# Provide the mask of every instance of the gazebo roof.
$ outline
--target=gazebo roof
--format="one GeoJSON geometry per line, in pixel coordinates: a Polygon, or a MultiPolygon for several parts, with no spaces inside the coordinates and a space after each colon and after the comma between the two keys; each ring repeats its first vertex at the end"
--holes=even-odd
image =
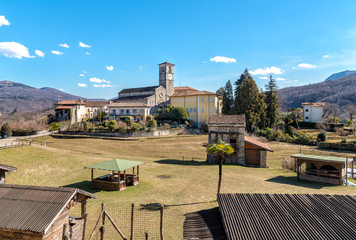
{"type": "Polygon", "coordinates": [[[313,155],[297,154],[293,154],[295,155],[291,155],[291,157],[296,158],[307,160],[324,161],[330,162],[345,163],[347,159],[348,158],[337,157],[329,156],[313,155]]]}
{"type": "Polygon", "coordinates": [[[97,169],[107,170],[114,171],[124,171],[131,168],[144,164],[144,162],[133,161],[129,160],[115,159],[113,159],[111,160],[87,166],[84,168],[97,169]]]}

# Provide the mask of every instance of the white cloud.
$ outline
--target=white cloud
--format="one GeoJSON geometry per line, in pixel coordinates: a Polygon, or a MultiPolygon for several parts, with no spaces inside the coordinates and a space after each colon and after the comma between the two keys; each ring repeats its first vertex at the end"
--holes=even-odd
{"type": "Polygon", "coordinates": [[[269,78],[266,76],[262,76],[264,77],[258,77],[261,79],[267,80],[269,78]]]}
{"type": "Polygon", "coordinates": [[[297,68],[293,66],[292,69],[296,69],[297,68]]]}
{"type": "Polygon", "coordinates": [[[79,46],[83,48],[89,48],[92,47],[82,42],[79,42],[79,46]]]}
{"type": "Polygon", "coordinates": [[[40,57],[44,57],[45,55],[42,51],[38,50],[35,50],[35,54],[40,57]]]}
{"type": "Polygon", "coordinates": [[[249,71],[250,74],[255,75],[263,75],[278,74],[282,74],[284,71],[277,67],[271,66],[273,67],[266,67],[265,69],[259,68],[253,71],[249,71]]]}
{"type": "Polygon", "coordinates": [[[16,42],[0,42],[0,53],[4,55],[5,57],[22,59],[22,57],[29,58],[34,58],[34,56],[31,56],[29,53],[28,48],[21,44],[16,42]]]}
{"type": "Polygon", "coordinates": [[[80,74],[79,75],[79,76],[84,77],[86,75],[82,73],[80,74]]]}
{"type": "Polygon", "coordinates": [[[300,68],[304,68],[311,69],[316,68],[316,66],[311,64],[305,63],[302,63],[298,64],[299,69],[300,68]]]}
{"type": "Polygon", "coordinates": [[[112,85],[108,84],[94,84],[93,86],[97,88],[103,88],[110,87],[114,87],[112,85]]]}
{"type": "Polygon", "coordinates": [[[64,89],[62,88],[60,88],[57,90],[64,91],[64,89]]]}
{"type": "Polygon", "coordinates": [[[84,71],[82,72],[85,74],[88,72],[84,71]]]}
{"type": "Polygon", "coordinates": [[[78,83],[77,85],[80,87],[87,87],[87,84],[83,83],[78,83]]]}
{"type": "Polygon", "coordinates": [[[10,24],[10,22],[4,17],[6,16],[0,16],[0,26],[4,25],[9,26],[10,24]]]}
{"type": "Polygon", "coordinates": [[[60,47],[69,48],[69,45],[65,43],[63,44],[59,44],[60,47]]]}
{"type": "Polygon", "coordinates": [[[106,66],[106,69],[110,71],[111,71],[115,68],[112,66],[106,66]]]}
{"type": "Polygon", "coordinates": [[[279,77],[275,79],[278,81],[285,81],[287,79],[279,77]]]}
{"type": "Polygon", "coordinates": [[[211,63],[212,62],[218,62],[231,63],[235,63],[236,61],[236,59],[234,58],[230,58],[222,56],[216,56],[212,58],[210,58],[211,63]]]}
{"type": "Polygon", "coordinates": [[[62,55],[64,53],[62,52],[53,50],[52,52],[51,50],[52,54],[58,55],[62,55]]]}
{"type": "Polygon", "coordinates": [[[86,55],[90,55],[90,53],[88,52],[85,53],[86,55]]]}
{"type": "Polygon", "coordinates": [[[90,78],[89,81],[95,83],[109,83],[111,82],[104,79],[98,79],[100,78],[92,77],[94,78],[90,78]]]}
{"type": "Polygon", "coordinates": [[[324,55],[323,58],[330,58],[330,55],[326,54],[328,55],[324,55]]]}

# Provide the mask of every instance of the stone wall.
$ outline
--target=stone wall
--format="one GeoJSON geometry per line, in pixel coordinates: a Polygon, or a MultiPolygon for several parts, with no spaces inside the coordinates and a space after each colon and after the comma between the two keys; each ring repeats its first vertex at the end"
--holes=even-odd
{"type": "Polygon", "coordinates": [[[320,146],[318,147],[325,149],[341,150],[352,151],[356,152],[356,144],[354,143],[336,143],[320,142],[320,146]]]}
{"type": "Polygon", "coordinates": [[[73,132],[61,131],[60,134],[77,135],[92,136],[113,137],[129,138],[130,137],[157,137],[161,136],[177,134],[183,130],[180,129],[170,129],[168,130],[145,131],[125,132],[77,132],[73,132]]]}

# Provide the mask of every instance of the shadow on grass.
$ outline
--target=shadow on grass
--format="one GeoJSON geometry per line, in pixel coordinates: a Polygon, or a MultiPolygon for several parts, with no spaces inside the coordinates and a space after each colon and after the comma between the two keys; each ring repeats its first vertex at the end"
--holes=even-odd
{"type": "Polygon", "coordinates": [[[91,183],[91,181],[86,180],[84,181],[83,181],[71,184],[65,185],[63,187],[77,188],[88,192],[93,194],[102,190],[98,189],[92,188],[91,183]]]}
{"type": "Polygon", "coordinates": [[[161,160],[155,161],[156,163],[165,164],[181,165],[196,166],[200,166],[204,165],[205,166],[210,165],[205,162],[206,161],[185,160],[171,159],[165,159],[161,160]]]}
{"type": "Polygon", "coordinates": [[[288,176],[290,177],[282,176],[278,176],[267,180],[265,181],[291,185],[315,189],[320,189],[327,186],[333,186],[333,185],[326,183],[313,182],[309,181],[302,180],[298,180],[296,176],[288,176]]]}
{"type": "MultiPolygon", "coordinates": [[[[162,204],[160,203],[151,203],[147,204],[140,204],[140,210],[146,210],[155,211],[160,210],[162,204]]],[[[209,203],[215,202],[218,200],[215,200],[211,201],[198,202],[190,203],[186,203],[176,204],[168,205],[164,205],[164,208],[176,207],[180,206],[193,205],[209,203]]]]}

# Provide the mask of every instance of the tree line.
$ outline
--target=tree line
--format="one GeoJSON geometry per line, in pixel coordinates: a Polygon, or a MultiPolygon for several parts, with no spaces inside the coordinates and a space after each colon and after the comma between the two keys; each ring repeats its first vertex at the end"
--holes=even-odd
{"type": "Polygon", "coordinates": [[[226,83],[225,87],[221,87],[217,92],[218,95],[222,96],[222,114],[227,115],[244,114],[246,119],[246,127],[247,131],[251,132],[255,130],[255,128],[264,129],[268,127],[271,128],[277,123],[279,106],[277,94],[277,90],[278,88],[275,80],[271,75],[269,81],[265,86],[265,91],[259,89],[255,81],[246,69],[234,83],[234,91],[230,80],[226,83]]]}

